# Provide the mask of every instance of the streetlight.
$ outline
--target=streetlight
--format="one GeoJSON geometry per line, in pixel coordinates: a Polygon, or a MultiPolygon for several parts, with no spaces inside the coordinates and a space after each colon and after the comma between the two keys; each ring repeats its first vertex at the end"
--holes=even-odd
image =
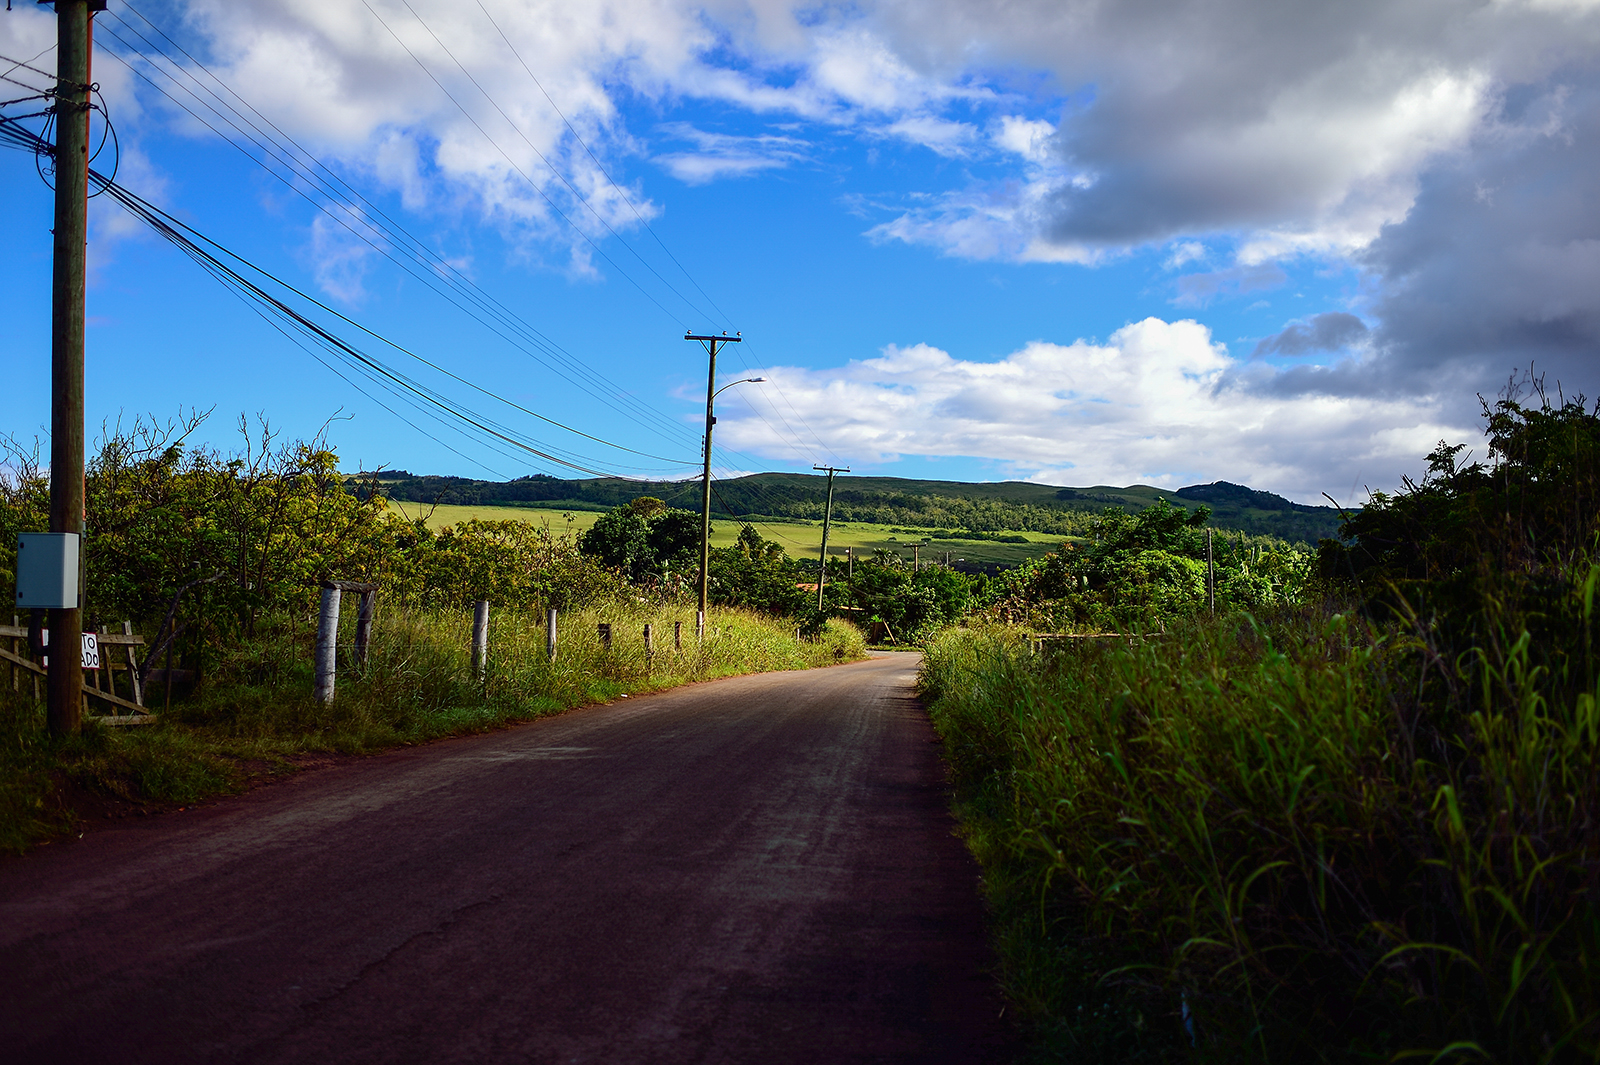
{"type": "Polygon", "coordinates": [[[713,398],[729,388],[739,384],[748,383],[764,383],[766,379],[763,377],[753,377],[730,383],[721,387],[713,394],[713,398]]]}
{"type": "Polygon", "coordinates": [[[720,389],[716,387],[716,357],[719,347],[729,343],[742,342],[742,333],[729,338],[725,331],[720,335],[695,335],[686,330],[684,339],[700,342],[707,349],[709,358],[702,493],[702,523],[698,588],[697,639],[703,638],[708,588],[710,502],[710,480],[715,397],[728,388],[738,384],[763,382],[765,378],[751,378],[733,382],[720,389]]]}

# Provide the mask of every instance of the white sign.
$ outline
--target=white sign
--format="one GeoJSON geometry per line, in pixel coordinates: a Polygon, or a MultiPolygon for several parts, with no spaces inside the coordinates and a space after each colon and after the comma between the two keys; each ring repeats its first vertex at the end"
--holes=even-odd
{"type": "MultiPolygon", "coordinates": [[[[97,633],[81,633],[81,656],[82,668],[86,670],[97,670],[101,668],[97,633]]],[[[42,630],[41,635],[41,642],[47,652],[49,643],[49,630],[42,630]]],[[[49,662],[48,653],[41,655],[41,665],[48,668],[49,662]]]]}

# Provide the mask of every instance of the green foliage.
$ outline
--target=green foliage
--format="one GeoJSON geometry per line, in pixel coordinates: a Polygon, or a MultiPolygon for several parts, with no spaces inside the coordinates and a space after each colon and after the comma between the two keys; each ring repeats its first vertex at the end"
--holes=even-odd
{"type": "MultiPolygon", "coordinates": [[[[990,618],[1053,630],[1090,631],[1149,631],[1173,619],[1194,615],[1208,606],[1205,578],[1206,541],[1203,528],[1211,513],[1205,505],[1190,514],[1159,501],[1134,516],[1110,507],[1095,520],[1092,544],[1066,543],[1057,551],[1000,575],[987,587],[985,607],[990,618]]],[[[1225,535],[1213,543],[1219,609],[1259,609],[1292,601],[1302,593],[1308,575],[1309,557],[1281,542],[1225,535]]]]}
{"type": "Polygon", "coordinates": [[[808,614],[814,606],[812,594],[800,586],[805,576],[799,565],[785,555],[781,545],[764,539],[751,526],[744,526],[734,546],[710,551],[708,570],[708,597],[715,603],[758,610],[773,616],[797,618],[808,614]]]}
{"type": "MultiPolygon", "coordinates": [[[[963,818],[992,896],[1011,997],[1070,1061],[1360,1061],[1417,1053],[1425,1060],[1591,1061],[1600,1049],[1600,925],[1595,910],[1600,851],[1600,720],[1594,688],[1570,671],[1562,677],[1531,664],[1541,655],[1525,634],[1506,648],[1443,662],[1422,638],[1371,628],[1350,614],[1305,607],[1260,625],[1241,615],[1222,623],[1188,621],[1145,643],[1075,640],[1041,663],[1010,630],[947,634],[930,645],[922,678],[960,790],[963,818]],[[1420,681],[1443,672],[1450,682],[1443,702],[1420,681]]],[[[1565,594],[1581,603],[1600,577],[1599,567],[1565,594]]]]}
{"type": "MultiPolygon", "coordinates": [[[[923,678],[961,790],[963,816],[992,893],[1013,999],[1038,1022],[1042,1040],[1073,1060],[1590,1062],[1600,1057],[1600,694],[1592,635],[1600,566],[1600,419],[1579,401],[1523,407],[1512,393],[1485,410],[1492,465],[1461,465],[1458,447],[1440,445],[1424,481],[1374,503],[1346,524],[1347,544],[1324,545],[1321,562],[1351,600],[1179,621],[1149,641],[1072,640],[1037,658],[1013,629],[947,635],[930,646],[923,678]]],[[[1031,575],[1037,588],[1067,588],[1091,567],[1059,560],[1031,575]]]]}
{"type": "Polygon", "coordinates": [[[944,626],[954,623],[965,614],[971,601],[972,578],[960,572],[930,565],[915,571],[895,553],[880,551],[873,558],[860,560],[855,564],[853,577],[843,580],[837,570],[833,570],[834,582],[828,585],[829,604],[835,608],[845,606],[857,609],[865,622],[886,622],[896,642],[917,644],[944,626]]]}
{"type": "MultiPolygon", "coordinates": [[[[1135,513],[1162,499],[1180,508],[1209,503],[1217,527],[1308,544],[1333,533],[1340,519],[1336,508],[1296,504],[1275,495],[1224,482],[1192,486],[1173,492],[1143,486],[1070,489],[1023,482],[955,482],[883,477],[844,476],[836,480],[834,520],[978,533],[1017,530],[1066,536],[1079,534],[1108,506],[1135,513]]],[[[418,477],[399,471],[375,475],[392,498],[426,503],[523,505],[592,510],[611,509],[642,495],[659,496],[669,505],[698,511],[700,486],[694,482],[642,482],[611,478],[568,480],[538,476],[500,483],[449,477],[418,477]]],[[[718,492],[719,503],[738,517],[820,521],[825,503],[826,477],[801,474],[765,473],[721,481],[718,492]]]]}
{"type": "MultiPolygon", "coordinates": [[[[545,528],[519,522],[465,522],[437,533],[394,515],[380,493],[351,491],[338,471],[336,453],[323,441],[279,443],[265,423],[253,428],[241,418],[239,450],[228,454],[186,443],[205,418],[194,416],[163,426],[143,422],[107,433],[86,471],[85,608],[91,625],[132,619],[155,650],[174,632],[180,657],[189,668],[206,668],[233,645],[253,636],[261,616],[311,610],[326,578],[379,583],[384,599],[410,605],[458,608],[484,598],[503,606],[577,606],[617,596],[623,582],[545,528]]],[[[14,585],[16,533],[48,527],[48,485],[36,451],[11,442],[0,480],[0,568],[8,589],[14,585]]],[[[669,512],[647,515],[655,530],[683,525],[682,519],[669,512]]]]}
{"type": "MultiPolygon", "coordinates": [[[[1482,402],[1490,463],[1458,464],[1463,445],[1440,444],[1428,458],[1428,473],[1420,483],[1407,479],[1403,491],[1392,496],[1379,492],[1341,527],[1342,542],[1324,539],[1318,554],[1324,578],[1345,582],[1376,607],[1403,615],[1447,619],[1457,632],[1451,638],[1468,642],[1488,638],[1484,612],[1508,601],[1530,604],[1557,600],[1577,558],[1594,549],[1600,518],[1600,408],[1587,409],[1581,397],[1554,403],[1535,380],[1537,406],[1523,406],[1514,386],[1493,405],[1482,402]]],[[[1563,628],[1571,619],[1550,617],[1549,623],[1563,628]]],[[[1536,634],[1545,619],[1531,618],[1536,634]]]]}
{"type": "Polygon", "coordinates": [[[555,536],[547,526],[518,521],[490,521],[468,520],[434,533],[421,524],[409,526],[399,537],[405,550],[395,591],[403,601],[437,607],[465,608],[482,599],[499,606],[533,608],[541,605],[563,609],[618,597],[624,586],[621,577],[599,565],[564,538],[555,536]]]}
{"type": "Polygon", "coordinates": [[[595,525],[578,537],[577,545],[580,552],[635,583],[662,578],[672,569],[682,572],[696,566],[700,532],[700,517],[689,511],[669,508],[658,498],[643,496],[612,510],[596,521],[595,525]]]}

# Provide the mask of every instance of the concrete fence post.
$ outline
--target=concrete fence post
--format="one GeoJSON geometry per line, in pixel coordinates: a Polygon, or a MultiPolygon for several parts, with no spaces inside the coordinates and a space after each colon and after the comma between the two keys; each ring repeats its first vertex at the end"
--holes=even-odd
{"type": "Polygon", "coordinates": [[[472,632],[472,657],[474,673],[480,681],[486,676],[488,641],[489,601],[484,600],[475,603],[472,632]]]}
{"type": "Polygon", "coordinates": [[[696,637],[697,643],[703,642],[705,633],[705,612],[697,610],[696,621],[696,637]]]}
{"type": "Polygon", "coordinates": [[[557,608],[548,608],[546,648],[548,660],[554,661],[557,653],[557,625],[558,613],[557,608]]]}
{"type": "Polygon", "coordinates": [[[675,651],[682,651],[682,621],[675,621],[673,639],[675,651]]]}
{"type": "Polygon", "coordinates": [[[597,632],[602,648],[606,652],[610,652],[612,645],[612,627],[610,623],[601,622],[597,624],[597,632]]]}
{"type": "Polygon", "coordinates": [[[375,610],[376,588],[369,588],[361,591],[360,596],[355,638],[355,659],[357,668],[363,670],[367,667],[370,646],[371,628],[375,610]]]}
{"type": "Polygon", "coordinates": [[[644,650],[647,668],[648,669],[653,659],[653,625],[647,622],[643,627],[643,632],[644,650]]]}
{"type": "Polygon", "coordinates": [[[337,638],[340,613],[341,591],[333,582],[325,582],[322,588],[315,649],[314,700],[324,705],[332,703],[335,692],[337,652],[337,638]]]}

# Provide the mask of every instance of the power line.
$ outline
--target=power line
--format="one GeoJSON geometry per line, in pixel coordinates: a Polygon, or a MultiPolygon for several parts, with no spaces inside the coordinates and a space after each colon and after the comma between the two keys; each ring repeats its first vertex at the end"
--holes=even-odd
{"type": "Polygon", "coordinates": [[[561,171],[552,164],[519,126],[466,68],[432,28],[424,21],[407,0],[401,0],[416,20],[429,34],[457,67],[555,177],[560,180],[597,221],[666,287],[697,315],[704,313],[685,297],[669,282],[623,238],[561,171]]]}
{"type": "MultiPolygon", "coordinates": [[[[529,439],[447,399],[437,391],[390,368],[335,335],[259,287],[200,246],[197,240],[209,245],[282,288],[319,307],[323,306],[297,289],[94,171],[90,171],[91,181],[136,216],[172,242],[224,284],[265,307],[290,327],[312,338],[336,356],[352,361],[365,373],[378,375],[391,390],[398,388],[473,427],[496,440],[546,460],[594,476],[624,476],[613,471],[595,468],[592,461],[561,449],[529,443],[529,439]]],[[[48,155],[54,147],[10,119],[0,115],[0,141],[48,155]]]]}
{"type": "MultiPolygon", "coordinates": [[[[673,286],[635,249],[597,212],[591,204],[563,173],[557,169],[543,153],[539,150],[522,130],[518,124],[512,119],[488,91],[484,89],[481,83],[472,75],[438,35],[416,11],[411,5],[409,0],[401,0],[418,23],[434,40],[438,45],[456,66],[468,79],[478,91],[500,115],[512,129],[534,153],[550,172],[568,188],[572,193],[605,228],[614,237],[638,259],[647,269],[683,302],[698,314],[704,312],[697,308],[673,286]]],[[[642,215],[632,203],[631,199],[621,192],[621,187],[609,174],[599,162],[592,151],[573,127],[566,117],[550,98],[542,85],[534,75],[508,38],[482,5],[481,0],[478,0],[478,5],[493,26],[507,44],[516,58],[530,78],[540,90],[555,111],[578,142],[595,162],[609,183],[620,192],[624,200],[628,204],[640,221],[656,240],[671,259],[679,268],[701,294],[706,297],[723,317],[727,317],[709,296],[706,295],[704,290],[687,271],[670,251],[665,244],[644,219],[642,215]]],[[[464,107],[454,96],[444,89],[444,86],[429,71],[429,77],[440,87],[463,114],[466,115],[476,128],[501,152],[502,156],[506,158],[508,162],[511,162],[510,156],[499,146],[467,112],[464,107]]],[[[399,36],[395,32],[382,18],[370,4],[363,0],[363,2],[385,28],[407,51],[418,64],[427,72],[426,68],[413,51],[400,40],[399,36]]],[[[774,405],[773,410],[782,422],[790,437],[805,450],[809,451],[809,448],[790,424],[788,418],[774,405]]],[[[777,430],[755,406],[751,404],[752,409],[776,434],[777,430]]],[[[810,428],[807,424],[807,431],[811,433],[812,438],[826,451],[832,456],[831,450],[827,448],[810,428]]],[[[785,402],[789,407],[791,412],[804,424],[798,412],[785,394],[784,397],[785,402]]],[[[556,211],[570,225],[588,240],[589,239],[574,223],[558,210],[556,211]]],[[[543,191],[539,190],[542,196],[545,196],[546,201],[550,203],[553,209],[555,205],[543,191]]],[[[518,173],[522,175],[531,185],[531,180],[518,167],[518,173]]],[[[748,367],[748,363],[741,352],[739,355],[740,361],[748,367]]],[[[635,287],[638,287],[642,293],[644,289],[635,282],[635,287]]],[[[813,459],[817,457],[814,452],[812,454],[813,459]]],[[[657,301],[657,307],[662,305],[657,301]]],[[[833,456],[836,460],[838,456],[833,456]]],[[[589,242],[593,245],[592,241],[589,242]]]]}
{"type": "MultiPolygon", "coordinates": [[[[121,18],[117,23],[136,36],[187,78],[201,88],[216,104],[203,100],[173,78],[173,75],[138,48],[111,31],[110,35],[131,53],[174,82],[175,86],[241,134],[261,152],[284,164],[297,176],[310,184],[316,192],[328,196],[343,217],[313,199],[297,182],[286,180],[264,161],[243,148],[210,122],[113,52],[114,57],[130,66],[140,78],[208,128],[283,182],[343,228],[416,279],[480,322],[510,344],[544,363],[559,376],[615,408],[612,399],[575,380],[571,373],[541,358],[505,332],[534,332],[538,345],[554,357],[557,351],[574,371],[602,382],[616,392],[623,403],[644,416],[647,426],[659,433],[665,428],[680,439],[688,430],[682,422],[668,418],[597,374],[516,318],[514,325],[506,320],[515,316],[460,274],[451,263],[434,253],[328,168],[240,96],[162,29],[132,5],[124,5],[223,90],[294,147],[315,169],[326,174],[367,208],[367,211],[354,210],[291,152],[276,143],[276,139],[207,87],[200,84],[186,68],[164,52],[151,40],[121,18]],[[381,233],[403,247],[408,257],[427,267],[427,274],[421,275],[397,258],[392,249],[371,238],[381,233]],[[502,326],[486,320],[483,315],[466,306],[432,282],[442,280],[451,290],[500,322],[502,326]],[[236,116],[240,121],[231,120],[217,105],[236,116]],[[239,125],[241,121],[260,137],[253,136],[239,125]],[[351,220],[368,232],[361,233],[351,226],[351,220]],[[371,214],[381,219],[383,224],[374,223],[371,214]]],[[[665,307],[601,249],[518,165],[370,4],[363,2],[374,17],[444,94],[512,166],[527,184],[542,196],[550,208],[638,290],[665,312],[665,307]]],[[[688,307],[694,305],[675,288],[628,242],[595,209],[564,174],[537,147],[408,3],[408,11],[541,161],[613,236],[688,307]]],[[[605,177],[618,192],[655,241],[695,288],[721,313],[721,309],[673,254],[626,194],[600,163],[599,159],[551,98],[503,30],[479,2],[480,9],[574,137],[605,177]]],[[[748,407],[778,437],[786,437],[815,459],[818,456],[803,439],[788,416],[769,398],[761,405],[746,397],[748,407]],[[784,427],[781,432],[761,407],[765,405],[784,427]]],[[[814,442],[831,456],[833,453],[796,409],[792,401],[782,389],[778,390],[786,406],[814,442]]]]}
{"type": "Polygon", "coordinates": [[[298,180],[292,182],[115,52],[110,53],[150,86],[362,242],[503,339],[572,384],[621,413],[626,413],[660,436],[667,433],[681,442],[688,429],[582,363],[478,286],[449,261],[433,251],[269,120],[147,17],[130,5],[124,5],[220,88],[295,149],[292,153],[273,136],[212,90],[136,28],[120,18],[116,21],[216,102],[205,101],[149,55],[108,29],[110,36],[224,124],[231,127],[265,155],[288,168],[298,180]],[[420,274],[374,236],[390,239],[426,273],[420,274]],[[328,198],[338,213],[312,197],[305,186],[328,198]],[[365,209],[356,210],[341,198],[347,194],[365,209]],[[450,291],[442,291],[434,281],[442,282],[450,291]]]}
{"type": "Polygon", "coordinates": [[[545,201],[547,205],[603,259],[670,319],[674,317],[670,311],[635,279],[625,271],[580,227],[566,215],[544,189],[531,179],[523,169],[466,109],[366,0],[362,0],[363,5],[432,81],[529,186],[545,201]]]}

